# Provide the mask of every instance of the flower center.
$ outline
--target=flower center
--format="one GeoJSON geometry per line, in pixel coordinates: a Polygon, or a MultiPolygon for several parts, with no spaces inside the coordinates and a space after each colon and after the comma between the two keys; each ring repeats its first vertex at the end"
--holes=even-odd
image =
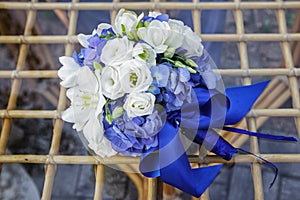
{"type": "Polygon", "coordinates": [[[138,77],[137,77],[136,73],[130,73],[130,80],[131,86],[136,86],[137,81],[138,77]]]}
{"type": "Polygon", "coordinates": [[[98,98],[97,94],[93,94],[85,91],[80,91],[81,93],[81,95],[79,95],[81,98],[81,106],[87,108],[91,108],[96,109],[98,104],[98,98]]]}

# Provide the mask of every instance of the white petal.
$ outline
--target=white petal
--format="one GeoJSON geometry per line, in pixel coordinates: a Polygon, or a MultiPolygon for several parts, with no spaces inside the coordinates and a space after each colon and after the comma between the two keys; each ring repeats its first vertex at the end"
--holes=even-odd
{"type": "Polygon", "coordinates": [[[97,30],[97,34],[100,36],[103,30],[104,29],[108,29],[112,27],[110,24],[104,23],[102,23],[98,25],[97,30]]]}
{"type": "Polygon", "coordinates": [[[75,122],[75,115],[74,110],[72,106],[71,106],[63,112],[62,117],[63,120],[68,122],[73,123],[75,122]]]}
{"type": "Polygon", "coordinates": [[[88,40],[91,36],[92,38],[92,35],[86,35],[81,33],[77,35],[77,38],[79,42],[83,47],[88,48],[89,44],[88,40]]]}
{"type": "Polygon", "coordinates": [[[70,87],[72,87],[76,85],[77,75],[77,73],[80,68],[80,67],[75,61],[72,57],[71,57],[64,56],[59,58],[60,63],[63,65],[58,71],[58,75],[62,80],[61,85],[67,88],[70,87]]]}
{"type": "Polygon", "coordinates": [[[101,126],[102,120],[100,123],[97,118],[93,116],[91,116],[83,129],[83,133],[86,138],[89,142],[90,143],[100,143],[104,136],[103,135],[104,129],[103,131],[103,126],[101,126]]]}
{"type": "Polygon", "coordinates": [[[69,89],[68,89],[66,93],[66,97],[67,96],[69,100],[73,101],[74,100],[75,88],[74,87],[69,89]]]}
{"type": "Polygon", "coordinates": [[[75,62],[75,61],[72,57],[66,56],[61,56],[63,57],[59,57],[59,60],[62,65],[68,67],[76,69],[81,67],[75,62]]]}
{"type": "Polygon", "coordinates": [[[89,67],[85,66],[84,66],[79,70],[78,74],[79,74],[77,82],[79,87],[91,92],[94,93],[98,90],[99,87],[98,82],[94,73],[89,67]]]}
{"type": "Polygon", "coordinates": [[[76,76],[71,76],[69,77],[68,77],[64,80],[60,82],[61,86],[66,87],[64,88],[69,88],[75,86],[77,81],[76,82],[77,78],[76,76]]]}

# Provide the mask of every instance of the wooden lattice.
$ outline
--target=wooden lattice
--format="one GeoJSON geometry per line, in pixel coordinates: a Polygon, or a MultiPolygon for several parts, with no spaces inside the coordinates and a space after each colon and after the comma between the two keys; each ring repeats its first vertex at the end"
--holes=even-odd
{"type": "MultiPolygon", "coordinates": [[[[51,57],[51,50],[47,45],[52,44],[65,45],[65,55],[71,55],[74,49],[74,45],[78,42],[76,38],[76,27],[79,10],[109,10],[112,21],[120,7],[135,10],[191,10],[195,32],[201,35],[203,41],[220,42],[233,42],[237,44],[240,61],[240,68],[230,69],[216,69],[222,76],[235,77],[241,77],[243,85],[251,84],[253,77],[267,77],[272,80],[270,84],[255,106],[247,115],[246,119],[239,124],[240,127],[255,131],[265,123],[269,117],[290,117],[295,119],[298,134],[300,137],[300,109],[299,84],[300,69],[296,67],[300,62],[300,13],[296,11],[296,18],[291,31],[287,31],[286,11],[300,9],[300,1],[245,1],[235,0],[227,2],[202,2],[198,0],[191,0],[191,2],[172,2],[156,0],[145,2],[134,1],[130,2],[121,2],[117,0],[104,3],[82,3],[76,0],[67,3],[41,2],[34,0],[29,2],[0,2],[0,12],[8,11],[13,12],[26,11],[25,20],[25,27],[20,35],[12,35],[0,25],[0,42],[1,48],[10,48],[15,54],[17,61],[14,68],[10,66],[5,66],[0,62],[0,80],[11,81],[9,94],[5,108],[0,107],[0,116],[2,123],[0,142],[0,164],[15,163],[32,163],[46,165],[42,199],[51,199],[52,192],[57,165],[64,164],[77,165],[86,164],[95,165],[95,174],[96,180],[95,184],[94,199],[100,199],[103,187],[103,164],[116,164],[121,167],[128,167],[135,168],[139,161],[137,158],[117,156],[100,160],[93,156],[61,155],[59,151],[64,123],[61,119],[61,115],[67,105],[66,92],[65,88],[59,86],[57,70],[60,67],[55,58],[51,57]],[[9,140],[12,126],[12,121],[17,118],[22,119],[30,118],[47,119],[53,119],[52,141],[48,154],[42,155],[22,155],[18,154],[6,155],[7,144],[9,140]],[[44,98],[57,107],[51,110],[38,110],[18,109],[17,103],[23,80],[56,79],[57,85],[48,85],[43,93],[44,98]],[[249,63],[247,44],[251,42],[278,42],[281,46],[281,52],[283,60],[281,68],[250,68],[249,63]],[[201,34],[200,15],[202,10],[226,10],[234,13],[236,32],[228,34],[201,34]],[[267,10],[265,9],[275,10],[277,15],[278,33],[245,33],[243,14],[244,10],[267,10]],[[66,34],[56,33],[50,35],[42,33],[36,23],[36,13],[45,10],[53,11],[57,17],[57,22],[67,29],[66,34]],[[45,53],[39,54],[50,63],[50,67],[46,69],[35,68],[29,69],[25,67],[32,53],[30,46],[39,45],[39,49],[45,53]],[[292,108],[279,108],[288,98],[292,98],[292,108]]],[[[256,158],[250,155],[238,155],[228,162],[214,155],[210,155],[204,158],[194,155],[189,156],[190,162],[199,164],[222,163],[238,163],[245,162],[252,163],[252,171],[255,199],[263,200],[264,196],[261,171],[261,166],[256,158]]],[[[157,199],[161,194],[162,186],[158,179],[144,179],[141,175],[128,174],[138,188],[139,199],[157,199]]],[[[250,137],[250,151],[272,162],[300,162],[300,154],[260,154],[257,138],[250,137]]],[[[222,132],[223,136],[236,146],[241,146],[249,137],[222,132]]],[[[200,199],[209,199],[208,191],[200,199]]],[[[36,137],[39,137],[40,130],[36,130],[36,137]]],[[[37,82],[31,87],[40,87],[37,82]]],[[[173,191],[166,187],[164,192],[173,191]]]]}

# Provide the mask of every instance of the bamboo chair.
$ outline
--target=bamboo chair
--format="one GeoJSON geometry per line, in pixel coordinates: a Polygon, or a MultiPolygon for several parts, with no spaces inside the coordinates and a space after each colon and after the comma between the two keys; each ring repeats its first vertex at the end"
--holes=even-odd
{"type": "MultiPolygon", "coordinates": [[[[50,199],[53,187],[56,170],[56,166],[60,164],[95,164],[95,175],[96,179],[94,199],[102,199],[104,164],[116,164],[121,168],[127,168],[136,169],[138,162],[138,158],[126,158],[118,156],[100,161],[91,156],[59,155],[63,122],[60,117],[62,112],[65,108],[67,102],[64,88],[58,88],[54,86],[50,86],[45,89],[44,97],[55,106],[57,106],[55,110],[16,110],[16,104],[23,79],[52,78],[57,78],[56,67],[51,58],[51,53],[45,44],[56,43],[65,44],[65,55],[71,55],[76,39],[76,25],[78,10],[100,10],[109,9],[111,13],[111,18],[114,19],[118,9],[122,7],[130,9],[149,9],[161,11],[169,9],[179,10],[187,9],[192,11],[195,32],[199,33],[204,41],[237,42],[241,65],[240,69],[223,69],[215,70],[224,76],[242,76],[244,84],[250,84],[253,76],[266,76],[275,77],[257,103],[247,116],[247,123],[244,119],[238,126],[242,128],[247,128],[251,131],[256,131],[269,117],[278,116],[294,117],[298,133],[300,137],[300,107],[298,82],[300,70],[294,66],[299,63],[300,40],[299,27],[300,22],[299,11],[295,21],[292,33],[287,33],[286,24],[285,9],[300,9],[300,2],[294,1],[288,1],[284,2],[280,0],[269,2],[241,2],[237,0],[225,3],[208,3],[194,0],[190,3],[165,2],[157,0],[146,2],[120,2],[116,0],[108,4],[98,3],[91,4],[81,3],[75,0],[70,3],[40,3],[34,0],[30,2],[0,2],[0,9],[17,10],[27,10],[25,29],[22,35],[9,35],[4,33],[0,37],[0,44],[19,44],[19,50],[18,59],[15,70],[0,70],[0,78],[12,78],[11,90],[6,109],[0,110],[0,116],[2,120],[2,127],[0,141],[0,163],[30,163],[45,164],[45,178],[42,199],[50,199]],[[5,155],[13,118],[40,118],[53,119],[53,132],[51,145],[48,155],[5,155]],[[282,69],[251,69],[248,61],[247,42],[273,41],[280,42],[283,58],[282,69]],[[202,9],[223,9],[233,11],[235,16],[236,34],[201,34],[200,25],[200,14],[202,9]],[[276,9],[279,30],[279,34],[252,34],[245,33],[243,21],[243,12],[247,9],[276,9]],[[40,35],[39,27],[35,22],[36,12],[40,10],[53,10],[68,30],[67,35],[56,35],[50,36],[40,35]],[[52,70],[24,70],[26,58],[29,54],[28,47],[33,44],[45,45],[41,48],[44,52],[45,58],[51,62],[52,70]],[[292,108],[286,109],[279,108],[288,98],[292,98],[293,104],[292,108]],[[62,10],[68,10],[70,15],[66,16],[62,10]],[[39,35],[32,35],[34,29],[39,35]],[[282,76],[286,79],[282,79],[275,76],[282,76]]],[[[140,174],[127,174],[137,187],[139,194],[139,199],[157,199],[162,198],[162,187],[166,195],[174,195],[175,189],[166,185],[163,187],[159,179],[144,179],[140,174]]],[[[230,162],[252,162],[252,174],[254,185],[255,199],[264,199],[261,168],[254,157],[247,155],[236,155],[230,162]]],[[[262,156],[272,162],[300,162],[299,154],[259,154],[257,138],[250,138],[251,151],[262,156]]],[[[190,155],[190,162],[196,164],[222,163],[227,162],[212,155],[207,156],[204,160],[196,155],[190,155]]],[[[224,132],[223,136],[236,146],[240,146],[250,137],[244,136],[239,136],[224,132]]],[[[208,190],[200,199],[209,199],[208,190]]],[[[41,87],[33,82],[33,87],[41,87]]]]}

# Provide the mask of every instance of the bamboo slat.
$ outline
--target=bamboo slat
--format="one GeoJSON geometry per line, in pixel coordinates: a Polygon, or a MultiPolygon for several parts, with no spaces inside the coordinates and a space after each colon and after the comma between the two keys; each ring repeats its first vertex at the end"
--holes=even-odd
{"type": "Polygon", "coordinates": [[[104,165],[100,164],[95,166],[95,179],[96,179],[95,183],[95,187],[94,200],[102,200],[102,193],[104,185],[104,165]]]}
{"type": "MultiPolygon", "coordinates": [[[[11,118],[4,118],[2,123],[2,127],[0,141],[0,155],[5,154],[6,149],[11,129],[12,125],[12,121],[11,118]]],[[[7,110],[15,109],[16,107],[18,95],[22,83],[22,79],[16,79],[12,81],[11,91],[9,97],[7,108],[7,110]]],[[[28,51],[28,47],[26,44],[22,44],[21,46],[20,44],[19,54],[16,66],[16,71],[21,70],[24,68],[27,55],[28,51]]],[[[26,21],[24,33],[24,36],[31,35],[32,31],[36,18],[36,11],[32,10],[30,10],[26,21]]],[[[32,0],[32,2],[37,2],[34,0],[32,0]]],[[[0,166],[0,170],[1,172],[1,168],[0,166]]]]}
{"type": "Polygon", "coordinates": [[[57,3],[41,2],[37,3],[21,2],[0,2],[0,9],[28,10],[52,10],[56,9],[63,10],[110,10],[123,8],[127,9],[142,10],[169,9],[176,10],[190,10],[194,9],[209,10],[233,10],[240,9],[238,10],[257,9],[296,9],[300,8],[300,2],[296,1],[274,2],[210,2],[201,2],[197,3],[191,2],[163,2],[152,2],[120,2],[116,3],[108,2],[98,2],[64,3],[63,2],[57,3]]]}
{"type": "MultiPolygon", "coordinates": [[[[223,76],[244,77],[266,76],[294,76],[299,77],[300,75],[300,68],[294,68],[290,69],[284,68],[252,68],[250,69],[214,69],[213,71],[223,76]]],[[[20,71],[12,70],[0,70],[0,78],[58,78],[57,71],[55,70],[18,70],[20,71]]]]}
{"type": "MultiPolygon", "coordinates": [[[[293,107],[300,110],[300,97],[298,85],[297,77],[293,76],[288,76],[288,81],[290,86],[290,90],[292,99],[293,107]]],[[[281,45],[283,56],[284,64],[286,68],[290,69],[294,69],[293,56],[291,50],[290,43],[286,41],[282,41],[281,45]]],[[[278,23],[279,31],[282,35],[287,33],[287,25],[286,21],[285,10],[281,8],[282,9],[277,10],[277,19],[278,23]]],[[[298,117],[294,120],[296,120],[297,131],[300,138],[300,117],[298,117]]],[[[280,3],[284,3],[283,2],[282,0],[276,0],[276,2],[280,3]]]]}
{"type": "MultiPolygon", "coordinates": [[[[235,34],[231,34],[202,34],[200,35],[203,41],[212,42],[278,42],[287,41],[285,42],[300,41],[300,33],[287,33],[283,34],[279,33],[253,33],[235,34]]],[[[73,44],[78,43],[76,36],[72,34],[73,35],[49,35],[35,36],[13,35],[0,35],[0,43],[7,44],[28,44],[26,43],[35,44],[54,44],[69,43],[73,44]]]]}
{"type": "MultiPolygon", "coordinates": [[[[96,165],[101,164],[106,165],[119,164],[117,165],[126,164],[138,164],[141,158],[137,157],[132,157],[116,156],[108,158],[100,159],[94,156],[87,156],[65,155],[21,155],[15,154],[13,155],[0,155],[0,163],[14,163],[51,164],[79,164],[81,165],[90,164],[96,165]]],[[[214,163],[251,163],[256,162],[260,163],[262,161],[251,155],[235,154],[231,160],[227,161],[217,156],[213,155],[209,155],[204,158],[199,158],[199,155],[189,155],[188,158],[191,163],[207,164],[214,163]]],[[[294,162],[296,163],[300,163],[300,158],[299,154],[256,154],[259,156],[271,162],[278,163],[290,163],[294,162]]]]}
{"type": "MultiPolygon", "coordinates": [[[[53,189],[54,179],[56,171],[56,165],[54,164],[48,164],[46,167],[46,171],[43,190],[42,197],[43,200],[46,200],[51,199],[52,189],[53,189]]],[[[62,119],[56,119],[54,122],[53,133],[50,150],[49,151],[49,156],[55,155],[59,153],[60,143],[62,133],[63,123],[62,119]]],[[[68,31],[67,35],[71,35],[75,34],[78,14],[79,13],[75,10],[71,10],[70,13],[70,19],[69,24],[68,31]]],[[[66,106],[66,89],[62,87],[60,89],[60,93],[58,101],[57,110],[61,112],[61,111],[65,110],[66,106]]],[[[71,44],[66,44],[65,50],[65,54],[69,57],[72,53],[73,49],[73,45],[71,44]]],[[[74,3],[79,1],[73,0],[71,1],[74,3]]],[[[99,191],[100,190],[95,190],[95,192],[99,191]]],[[[94,195],[97,196],[97,194],[94,195]]]]}
{"type": "MultiPolygon", "coordinates": [[[[61,115],[63,111],[55,110],[0,110],[0,118],[36,118],[57,119],[61,119],[61,115]]],[[[286,108],[282,108],[280,109],[254,109],[250,110],[246,117],[255,117],[264,116],[283,117],[300,117],[300,110],[298,109],[286,108]]]]}
{"type": "MultiPolygon", "coordinates": [[[[262,180],[261,170],[260,165],[256,163],[252,163],[251,168],[252,166],[252,176],[254,184],[254,198],[257,199],[264,199],[263,187],[262,180]]],[[[249,63],[248,58],[247,45],[245,41],[240,41],[238,44],[238,48],[240,57],[241,69],[245,70],[249,69],[249,63]]],[[[245,33],[244,26],[243,14],[241,10],[239,9],[234,12],[235,16],[235,20],[237,32],[237,34],[243,34],[245,33]]],[[[256,137],[250,137],[250,147],[251,151],[255,153],[259,153],[258,141],[256,137]]],[[[256,131],[256,128],[254,118],[248,118],[249,120],[249,130],[252,131],[256,131]]],[[[243,82],[246,86],[247,85],[251,84],[251,77],[245,77],[243,78],[243,82]]],[[[235,0],[233,1],[240,4],[240,0],[235,0]]]]}

